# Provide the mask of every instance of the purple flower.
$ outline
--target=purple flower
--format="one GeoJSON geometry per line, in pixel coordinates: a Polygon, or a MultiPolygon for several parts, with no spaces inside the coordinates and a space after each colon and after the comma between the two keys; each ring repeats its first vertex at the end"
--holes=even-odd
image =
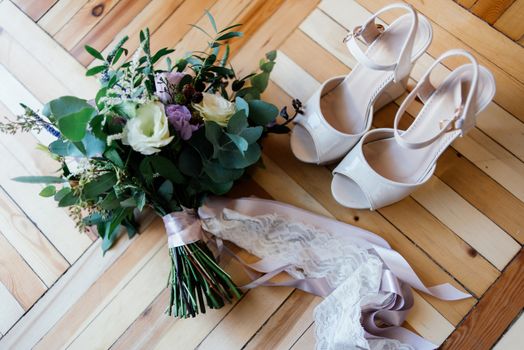
{"type": "Polygon", "coordinates": [[[183,140],[187,140],[191,138],[193,132],[199,129],[199,125],[189,124],[192,117],[191,113],[187,107],[182,105],[171,104],[166,106],[165,110],[169,121],[173,126],[183,140]]]}
{"type": "Polygon", "coordinates": [[[173,101],[173,91],[176,86],[186,74],[178,72],[162,72],[155,75],[155,80],[156,94],[159,98],[162,103],[167,104],[173,101]]]}

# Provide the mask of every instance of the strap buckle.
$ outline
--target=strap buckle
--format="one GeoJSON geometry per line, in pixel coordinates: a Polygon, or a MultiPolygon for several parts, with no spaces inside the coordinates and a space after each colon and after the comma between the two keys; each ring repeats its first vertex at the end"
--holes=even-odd
{"type": "Polygon", "coordinates": [[[464,133],[463,127],[464,121],[461,117],[463,110],[464,106],[462,105],[458,107],[455,110],[454,116],[450,119],[443,119],[439,122],[439,126],[442,131],[445,128],[447,123],[447,128],[446,132],[448,132],[460,130],[464,133]]]}
{"type": "MultiPolygon", "coordinates": [[[[346,43],[353,38],[357,38],[361,36],[363,31],[363,29],[362,25],[360,25],[356,27],[346,35],[343,39],[343,43],[346,43]]],[[[381,34],[384,32],[385,28],[382,24],[375,24],[375,25],[377,29],[380,33],[381,34]]]]}

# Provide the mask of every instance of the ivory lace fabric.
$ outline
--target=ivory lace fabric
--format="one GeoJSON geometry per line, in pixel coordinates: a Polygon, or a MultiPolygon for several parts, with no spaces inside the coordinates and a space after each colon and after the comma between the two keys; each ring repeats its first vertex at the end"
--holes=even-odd
{"type": "Polygon", "coordinates": [[[372,252],[359,247],[349,240],[347,234],[339,234],[326,231],[276,215],[266,215],[250,217],[225,208],[222,216],[204,219],[203,224],[204,229],[219,238],[230,241],[261,258],[270,257],[292,264],[292,268],[285,270],[296,279],[326,277],[331,286],[337,288],[315,308],[314,316],[316,330],[317,350],[366,349],[376,350],[413,349],[411,346],[403,344],[396,340],[383,338],[373,339],[366,339],[364,330],[361,324],[361,308],[367,305],[385,303],[390,294],[379,293],[382,271],[382,260],[372,252]]]}

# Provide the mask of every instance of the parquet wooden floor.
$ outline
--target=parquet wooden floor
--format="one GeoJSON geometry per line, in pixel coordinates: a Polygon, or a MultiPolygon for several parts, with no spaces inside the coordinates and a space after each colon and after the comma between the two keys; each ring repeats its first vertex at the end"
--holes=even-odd
{"type": "MultiPolygon", "coordinates": [[[[287,135],[272,136],[265,141],[264,158],[266,169],[256,169],[251,180],[240,185],[234,195],[256,195],[272,198],[369,229],[385,238],[406,258],[427,285],[448,282],[475,295],[472,299],[447,303],[415,292],[415,306],[405,326],[447,349],[519,349],[524,341],[524,272],[524,47],[524,0],[406,0],[431,20],[434,30],[433,44],[412,70],[412,85],[440,53],[456,46],[469,50],[494,74],[498,89],[493,103],[479,116],[477,127],[447,150],[438,162],[438,169],[427,185],[399,203],[375,212],[344,209],[330,197],[330,168],[302,164],[291,155],[287,135]]],[[[252,290],[236,303],[191,320],[172,320],[164,315],[168,261],[165,235],[160,219],[144,218],[142,234],[132,240],[123,239],[103,258],[96,237],[78,233],[66,212],[54,206],[52,201],[38,197],[35,186],[24,186],[9,180],[14,176],[48,174],[57,166],[35,147],[50,140],[48,135],[0,135],[0,349],[215,349],[313,349],[314,341],[313,310],[320,299],[289,288],[260,288],[252,290]]],[[[0,115],[11,117],[20,111],[21,100],[36,108],[57,96],[72,94],[91,99],[98,84],[83,75],[92,58],[83,51],[85,43],[104,51],[125,34],[131,37],[129,49],[137,48],[137,32],[148,25],[155,49],[166,46],[177,48],[175,54],[205,47],[205,37],[188,23],[208,25],[203,10],[210,9],[220,26],[242,22],[245,36],[232,44],[234,68],[249,73],[264,52],[277,48],[278,58],[266,98],[283,107],[294,97],[305,101],[324,79],[349,72],[355,63],[341,41],[346,32],[392,0],[19,0],[0,0],[0,115]]],[[[389,126],[401,99],[377,113],[374,126],[389,126]]],[[[226,260],[225,265],[239,283],[244,278],[238,265],[226,260]]],[[[461,62],[450,61],[449,66],[441,66],[437,74],[439,79],[461,62]]],[[[421,105],[413,105],[408,113],[415,115],[421,105]]],[[[392,16],[383,16],[382,21],[391,22],[392,16]]]]}

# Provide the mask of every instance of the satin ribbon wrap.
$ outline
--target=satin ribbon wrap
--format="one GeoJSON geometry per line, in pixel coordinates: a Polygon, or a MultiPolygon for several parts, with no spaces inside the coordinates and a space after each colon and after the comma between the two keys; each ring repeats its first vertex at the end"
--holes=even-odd
{"type": "MultiPolygon", "coordinates": [[[[410,287],[443,300],[457,300],[472,297],[447,283],[431,287],[426,287],[408,263],[399,253],[392,249],[384,239],[373,233],[355,226],[322,216],[310,212],[290,205],[274,201],[254,198],[229,199],[217,197],[212,197],[197,211],[184,209],[184,211],[171,213],[163,217],[168,237],[170,248],[188,244],[206,238],[202,230],[200,218],[204,219],[221,216],[225,207],[246,216],[258,216],[272,214],[277,214],[290,220],[304,223],[332,233],[348,235],[354,244],[362,248],[372,250],[380,257],[384,264],[379,292],[388,294],[386,301],[380,305],[363,305],[361,320],[367,339],[384,337],[396,339],[419,349],[435,349],[437,346],[401,326],[409,309],[413,306],[413,295],[410,287]]],[[[267,257],[253,264],[247,264],[226,248],[218,238],[212,239],[220,252],[226,252],[245,267],[246,271],[253,280],[243,288],[253,288],[259,286],[291,286],[322,297],[329,295],[334,289],[325,278],[292,279],[284,282],[274,283],[269,281],[275,276],[291,267],[289,263],[267,257]]]]}

